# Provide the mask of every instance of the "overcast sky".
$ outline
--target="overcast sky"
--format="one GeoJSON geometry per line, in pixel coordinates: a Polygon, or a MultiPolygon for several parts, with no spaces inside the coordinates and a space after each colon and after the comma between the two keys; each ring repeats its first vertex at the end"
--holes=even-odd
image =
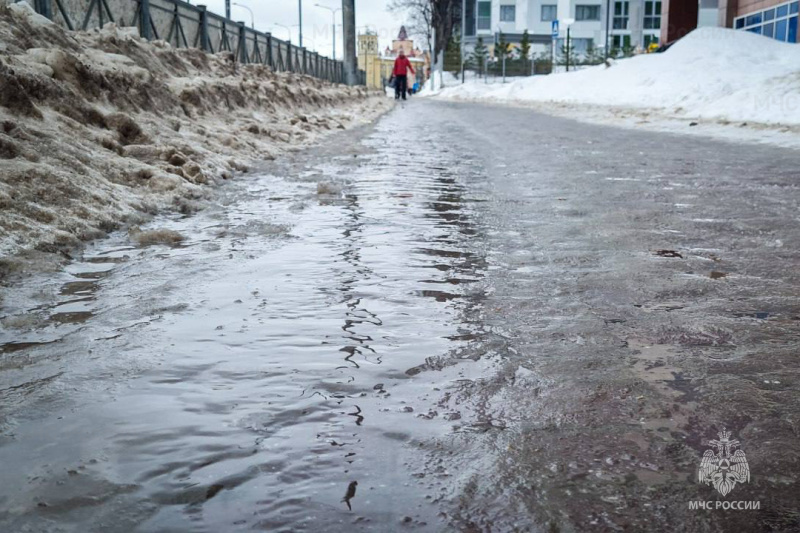
{"type": "MultiPolygon", "coordinates": [[[[253,12],[255,27],[260,30],[272,32],[275,37],[286,39],[288,35],[288,30],[275,24],[280,24],[291,27],[293,43],[298,44],[298,0],[231,0],[232,4],[239,4],[249,7],[253,12]]],[[[303,31],[304,45],[309,49],[330,57],[332,46],[332,15],[330,11],[316,6],[318,4],[334,8],[341,8],[341,0],[302,0],[303,8],[303,31]]],[[[356,24],[360,33],[367,26],[379,34],[381,48],[386,47],[397,34],[402,23],[401,15],[389,12],[386,8],[388,0],[356,0],[356,24]]],[[[211,11],[224,15],[225,9],[225,0],[196,0],[191,3],[206,4],[211,11]]],[[[231,18],[251,24],[251,14],[245,9],[236,5],[231,6],[231,18]]],[[[336,46],[337,59],[342,59],[342,50],[341,11],[337,11],[336,46]]]]}

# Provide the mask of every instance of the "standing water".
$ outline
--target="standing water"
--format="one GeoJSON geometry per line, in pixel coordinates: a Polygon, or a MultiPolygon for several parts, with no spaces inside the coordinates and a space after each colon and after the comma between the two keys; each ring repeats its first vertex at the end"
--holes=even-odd
{"type": "Polygon", "coordinates": [[[0,454],[4,482],[0,487],[0,531],[124,531],[353,530],[398,527],[435,528],[437,495],[421,461],[425,442],[450,430],[459,414],[437,410],[435,393],[464,372],[452,363],[467,356],[479,330],[485,264],[479,206],[484,195],[481,171],[442,144],[429,146],[420,127],[412,144],[427,148],[412,151],[406,139],[395,139],[386,120],[357,146],[340,137],[314,154],[293,155],[222,189],[213,206],[194,216],[158,219],[142,230],[169,229],[186,237],[179,245],[136,246],[121,233],[89,247],[82,258],[60,272],[27,280],[8,294],[0,314],[0,454]]]}

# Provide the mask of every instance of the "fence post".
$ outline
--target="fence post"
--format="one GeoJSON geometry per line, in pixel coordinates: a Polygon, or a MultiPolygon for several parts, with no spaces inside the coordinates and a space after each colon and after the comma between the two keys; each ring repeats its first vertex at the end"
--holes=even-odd
{"type": "Polygon", "coordinates": [[[207,52],[210,51],[209,43],[208,26],[207,6],[203,5],[198,5],[197,7],[200,12],[199,19],[200,20],[199,25],[198,31],[200,32],[200,41],[201,49],[207,52]]]}
{"type": "Polygon", "coordinates": [[[267,33],[267,65],[274,69],[275,71],[274,66],[272,52],[272,38],[271,33],[267,33]]]}
{"type": "Polygon", "coordinates": [[[51,4],[51,0],[37,0],[34,5],[36,10],[40,15],[44,16],[49,19],[52,19],[51,4]]]}
{"type": "Polygon", "coordinates": [[[140,8],[139,12],[140,18],[140,33],[141,37],[147,40],[151,40],[150,11],[150,0],[140,0],[140,8]]]}
{"type": "Polygon", "coordinates": [[[307,74],[308,72],[307,51],[305,47],[302,48],[303,65],[302,70],[303,74],[307,74]]]}
{"type": "Polygon", "coordinates": [[[245,23],[241,21],[238,22],[239,28],[239,59],[242,64],[248,64],[248,57],[246,37],[245,23]]]}
{"type": "Polygon", "coordinates": [[[292,72],[293,72],[292,50],[292,46],[291,41],[288,41],[287,44],[288,45],[287,50],[287,71],[292,72]]]}

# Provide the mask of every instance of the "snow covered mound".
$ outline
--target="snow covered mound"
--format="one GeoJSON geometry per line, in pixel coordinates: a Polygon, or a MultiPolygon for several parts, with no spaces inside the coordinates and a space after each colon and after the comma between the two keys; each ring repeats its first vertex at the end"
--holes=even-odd
{"type": "Polygon", "coordinates": [[[477,81],[446,88],[439,96],[454,99],[555,102],[637,108],[655,108],[680,116],[771,124],[800,125],[800,45],[783,43],[746,32],[720,28],[703,28],[694,31],[664,53],[643,55],[616,62],[609,68],[603,65],[575,72],[521,79],[507,84],[487,84],[477,81]]]}
{"type": "Polygon", "coordinates": [[[251,162],[268,159],[286,149],[295,149],[323,135],[370,119],[389,105],[365,89],[334,85],[311,77],[275,72],[262,65],[238,65],[230,52],[210,55],[196,49],[175,49],[163,41],[148,42],[139,38],[136,29],[107,24],[101,31],[69,32],[35,13],[26,2],[0,6],[0,282],[4,271],[15,267],[20,252],[32,256],[66,252],[82,241],[104,235],[110,230],[143,221],[147,216],[166,210],[192,211],[201,205],[212,185],[247,169],[251,162]]]}

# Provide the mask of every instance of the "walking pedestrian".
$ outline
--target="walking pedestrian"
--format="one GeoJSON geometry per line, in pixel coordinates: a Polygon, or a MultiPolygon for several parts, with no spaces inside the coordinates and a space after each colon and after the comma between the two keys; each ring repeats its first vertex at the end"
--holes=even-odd
{"type": "Polygon", "coordinates": [[[407,99],[408,85],[408,71],[410,70],[412,74],[416,74],[409,59],[405,55],[404,51],[401,47],[394,64],[393,73],[395,80],[395,99],[397,100],[402,96],[403,101],[407,99]]]}

